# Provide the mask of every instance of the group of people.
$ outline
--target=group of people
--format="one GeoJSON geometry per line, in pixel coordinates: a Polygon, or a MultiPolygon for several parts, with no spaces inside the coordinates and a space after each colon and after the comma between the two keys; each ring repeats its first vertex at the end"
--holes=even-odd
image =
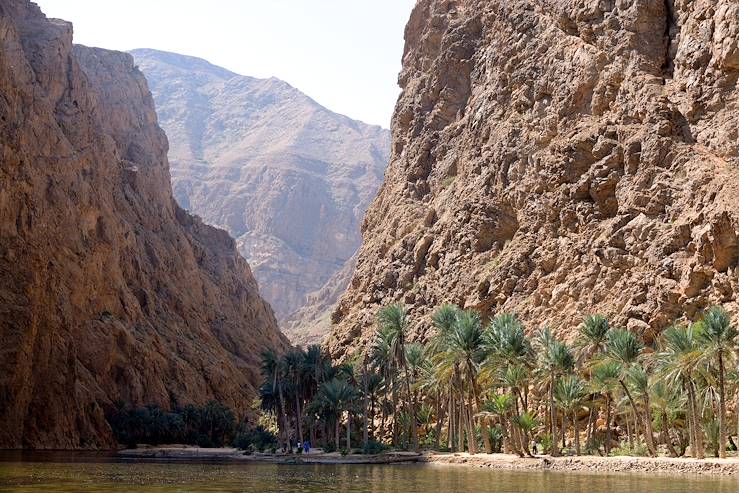
{"type": "Polygon", "coordinates": [[[311,445],[310,441],[305,441],[301,443],[300,440],[297,444],[297,448],[300,449],[302,448],[304,453],[308,453],[311,449],[311,445]]]}

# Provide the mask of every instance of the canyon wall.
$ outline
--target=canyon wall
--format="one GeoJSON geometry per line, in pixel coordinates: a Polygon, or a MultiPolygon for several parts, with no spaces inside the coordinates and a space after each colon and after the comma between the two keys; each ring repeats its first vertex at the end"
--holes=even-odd
{"type": "Polygon", "coordinates": [[[268,345],[282,350],[287,344],[268,305],[259,295],[256,282],[227,232],[206,225],[177,206],[172,195],[167,157],[167,139],[157,123],[154,104],[145,79],[128,54],[72,45],[72,24],[45,17],[36,5],[24,0],[4,0],[0,5],[0,342],[0,448],[42,448],[65,449],[114,447],[115,443],[105,415],[118,401],[133,405],[156,404],[168,409],[172,402],[201,404],[215,398],[243,414],[257,393],[260,351],[268,345]]]}
{"type": "Polygon", "coordinates": [[[392,156],[383,187],[367,213],[363,225],[363,243],[350,286],[333,314],[334,324],[328,345],[333,354],[346,357],[364,346],[373,338],[377,308],[399,300],[411,309],[413,335],[421,339],[430,333],[429,311],[444,301],[479,310],[487,317],[503,311],[517,312],[530,330],[547,325],[570,339],[585,315],[596,311],[649,339],[679,316],[695,317],[706,305],[720,303],[737,315],[739,194],[739,3],[732,0],[588,0],[419,0],[407,26],[400,84],[403,90],[392,123],[392,156]]]}
{"type": "Polygon", "coordinates": [[[161,124],[168,136],[174,195],[180,205],[200,216],[207,222],[224,228],[236,239],[239,250],[251,265],[264,297],[272,306],[287,335],[296,342],[317,342],[329,331],[326,317],[304,319],[304,305],[310,311],[314,299],[320,298],[333,307],[349,281],[347,275],[340,286],[330,279],[346,267],[361,243],[360,224],[365,211],[381,184],[390,153],[390,131],[331,112],[285,82],[275,78],[261,79],[236,74],[198,58],[148,49],[132,50],[136,62],[149,80],[161,124]],[[328,301],[325,293],[336,293],[328,301]]]}

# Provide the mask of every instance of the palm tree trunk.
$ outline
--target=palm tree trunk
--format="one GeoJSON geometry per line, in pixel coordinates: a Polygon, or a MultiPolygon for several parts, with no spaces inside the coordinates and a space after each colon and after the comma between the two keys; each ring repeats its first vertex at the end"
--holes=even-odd
{"type": "Polygon", "coordinates": [[[695,457],[701,459],[705,458],[704,442],[703,437],[702,417],[698,410],[697,398],[695,392],[695,386],[691,379],[689,382],[690,388],[693,398],[693,420],[695,428],[695,432],[696,448],[695,457]]]}
{"type": "Polygon", "coordinates": [[[336,421],[335,426],[335,447],[337,451],[340,450],[340,415],[337,413],[336,421]]]}
{"type": "Polygon", "coordinates": [[[694,450],[692,450],[693,457],[700,459],[705,458],[705,454],[703,440],[703,433],[700,414],[698,412],[697,400],[695,393],[695,387],[691,379],[687,380],[688,394],[691,407],[690,413],[694,432],[694,450]]]}
{"type": "Polygon", "coordinates": [[[605,452],[606,456],[609,456],[611,451],[611,428],[610,424],[611,418],[611,414],[610,395],[607,391],[605,395],[606,401],[606,431],[605,452]]]}
{"type": "Polygon", "coordinates": [[[521,435],[521,431],[519,427],[509,419],[511,435],[511,443],[513,447],[514,452],[521,457],[525,456],[523,449],[521,435]]]}
{"type": "MultiPolygon", "coordinates": [[[[481,433],[485,450],[485,453],[489,454],[492,453],[492,447],[489,436],[488,427],[485,418],[480,418],[481,433]]],[[[476,381],[473,377],[472,382],[472,389],[476,406],[476,412],[478,413],[482,411],[482,406],[476,381]]]]}
{"type": "Polygon", "coordinates": [[[467,405],[465,407],[466,420],[467,424],[468,444],[469,453],[473,455],[478,453],[478,449],[475,430],[475,427],[472,413],[473,409],[473,396],[469,393],[467,405]]]}
{"type": "Polygon", "coordinates": [[[553,393],[554,385],[554,374],[553,371],[550,375],[549,392],[550,421],[551,443],[551,448],[550,455],[556,457],[560,455],[559,453],[557,439],[558,441],[556,426],[557,417],[556,414],[556,409],[554,403],[554,397],[553,393]]]}
{"type": "Polygon", "coordinates": [[[284,444],[286,449],[291,449],[291,443],[288,428],[289,424],[287,419],[281,379],[277,378],[277,382],[280,405],[282,420],[284,426],[285,442],[284,444]]]}
{"type": "MultiPolygon", "coordinates": [[[[379,438],[381,441],[383,437],[389,435],[386,432],[385,426],[386,422],[386,406],[387,405],[382,405],[381,417],[381,421],[379,429],[380,436],[379,438]]],[[[384,399],[385,404],[387,403],[387,398],[384,399]]]]}
{"type": "Polygon", "coordinates": [[[456,410],[455,410],[453,394],[450,386],[449,393],[449,399],[448,403],[449,415],[448,434],[447,439],[448,447],[451,451],[455,451],[455,440],[454,440],[456,428],[455,421],[456,410]]]}
{"type": "Polygon", "coordinates": [[[457,436],[458,444],[458,451],[464,452],[465,448],[464,444],[465,428],[466,424],[464,414],[464,404],[463,399],[459,399],[458,416],[458,432],[457,436]]]}
{"type": "MultiPolygon", "coordinates": [[[[630,404],[637,419],[640,415],[633,399],[630,392],[623,379],[618,380],[626,394],[630,404]]],[[[656,455],[656,451],[654,447],[654,443],[650,443],[651,441],[647,437],[647,446],[649,450],[650,456],[655,457],[656,455]]],[[[651,419],[647,416],[645,419],[645,428],[647,427],[646,423],[646,419],[651,419]]]]}
{"type": "Polygon", "coordinates": [[[595,407],[594,405],[595,395],[591,394],[588,420],[586,432],[586,447],[591,440],[593,432],[594,420],[594,411],[595,407]]]}
{"type": "Polygon", "coordinates": [[[576,411],[573,410],[572,415],[573,424],[574,428],[574,436],[576,455],[581,455],[580,443],[579,430],[579,426],[576,414],[576,411]]]}
{"type": "Polygon", "coordinates": [[[303,439],[302,418],[302,411],[299,397],[299,393],[297,390],[295,394],[296,413],[296,417],[298,436],[298,440],[297,438],[298,443],[302,443],[303,439]]]}
{"type": "Polygon", "coordinates": [[[563,410],[562,415],[562,426],[561,431],[562,449],[566,448],[566,440],[567,418],[567,414],[566,410],[563,410]]]}
{"type": "Polygon", "coordinates": [[[419,440],[417,426],[417,420],[415,399],[414,395],[411,391],[410,384],[410,378],[407,366],[404,364],[406,391],[407,396],[409,400],[410,409],[411,429],[413,444],[413,449],[415,452],[419,452],[419,440]]]}
{"type": "Polygon", "coordinates": [[[396,382],[392,382],[392,391],[393,409],[392,432],[392,442],[394,447],[398,447],[398,433],[397,418],[398,412],[397,393],[397,389],[395,383],[396,382]]]}
{"type": "Polygon", "coordinates": [[[438,451],[440,447],[440,437],[443,425],[444,413],[444,407],[441,401],[441,392],[437,388],[436,397],[436,417],[437,417],[435,429],[435,441],[434,448],[438,451]]]}
{"type": "Polygon", "coordinates": [[[655,456],[657,455],[657,451],[655,443],[652,420],[651,417],[651,404],[648,390],[644,395],[645,417],[645,435],[648,447],[652,450],[654,450],[655,456]]]}
{"type": "Polygon", "coordinates": [[[669,424],[667,414],[664,410],[661,413],[661,417],[663,436],[663,440],[672,458],[678,456],[677,452],[673,446],[669,431],[669,424]]]}
{"type": "Polygon", "coordinates": [[[375,434],[375,422],[374,422],[376,415],[375,416],[376,406],[376,396],[377,395],[373,394],[370,400],[370,408],[369,433],[372,439],[376,439],[375,434]]]}
{"type": "Polygon", "coordinates": [[[724,371],[723,350],[719,349],[718,353],[719,373],[719,393],[720,391],[719,400],[719,458],[726,458],[727,439],[726,420],[726,412],[724,371]]]}
{"type": "Polygon", "coordinates": [[[351,412],[347,410],[347,419],[346,448],[346,449],[348,453],[351,449],[350,433],[351,429],[351,412]]]}

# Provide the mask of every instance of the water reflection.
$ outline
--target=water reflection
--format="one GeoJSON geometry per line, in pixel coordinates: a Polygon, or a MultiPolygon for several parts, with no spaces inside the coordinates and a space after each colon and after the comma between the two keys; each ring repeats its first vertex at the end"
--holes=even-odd
{"type": "Polygon", "coordinates": [[[642,493],[739,492],[739,478],[721,477],[572,474],[549,472],[520,472],[423,465],[302,465],[175,463],[161,463],[121,461],[109,456],[60,454],[43,456],[38,454],[9,456],[5,453],[0,460],[0,492],[125,492],[134,491],[146,493],[161,492],[295,492],[308,493],[339,492],[343,493],[366,492],[380,493],[387,492],[419,493],[436,492],[462,493],[475,492],[514,493],[642,493]]]}

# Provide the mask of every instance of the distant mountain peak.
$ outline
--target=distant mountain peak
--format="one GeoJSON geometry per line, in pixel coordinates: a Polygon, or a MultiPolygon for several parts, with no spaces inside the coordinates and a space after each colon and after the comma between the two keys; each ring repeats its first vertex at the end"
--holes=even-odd
{"type": "MultiPolygon", "coordinates": [[[[239,249],[250,263],[263,295],[272,305],[279,319],[286,320],[290,314],[306,305],[309,294],[317,291],[349,262],[360,243],[360,227],[364,212],[379,188],[390,153],[390,134],[388,130],[361,122],[328,110],[293,86],[277,77],[261,79],[239,75],[198,58],[154,50],[132,50],[132,55],[146,76],[155,99],[159,119],[169,138],[172,181],[178,202],[210,223],[225,228],[236,238],[239,249]]],[[[323,329],[311,322],[311,343],[323,329]]],[[[289,327],[300,331],[301,319],[293,317],[289,327]]],[[[332,304],[330,297],[322,296],[323,304],[332,304]]],[[[338,294],[343,288],[329,292],[338,294]]]]}

